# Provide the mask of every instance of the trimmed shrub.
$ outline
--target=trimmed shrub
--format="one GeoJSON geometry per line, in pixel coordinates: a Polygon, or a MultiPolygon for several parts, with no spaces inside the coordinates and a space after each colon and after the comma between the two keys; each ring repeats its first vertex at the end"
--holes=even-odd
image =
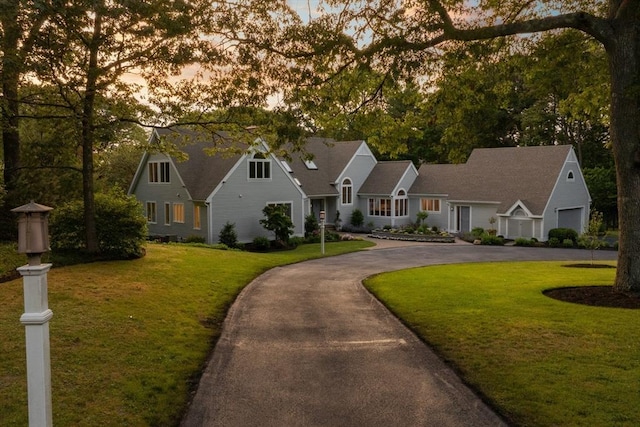
{"type": "Polygon", "coordinates": [[[362,227],[364,223],[364,216],[362,212],[358,209],[354,209],[352,212],[350,220],[350,224],[355,227],[362,227]]]}
{"type": "Polygon", "coordinates": [[[268,238],[262,236],[258,236],[253,239],[253,246],[255,250],[260,251],[268,251],[270,247],[270,242],[268,238]]]}
{"type": "Polygon", "coordinates": [[[559,239],[555,237],[553,237],[549,239],[548,242],[549,247],[555,248],[560,247],[560,245],[561,243],[559,239]]]}
{"type": "Polygon", "coordinates": [[[516,247],[517,246],[533,246],[535,242],[532,240],[520,237],[521,238],[516,238],[514,243],[516,247]]]}
{"type": "Polygon", "coordinates": [[[196,235],[191,235],[186,238],[185,237],[184,243],[197,243],[202,244],[206,243],[206,239],[204,237],[196,235]]]}
{"type": "Polygon", "coordinates": [[[563,242],[564,240],[568,239],[572,240],[573,244],[577,244],[578,234],[575,230],[568,228],[556,228],[549,230],[548,236],[550,241],[553,238],[557,238],[559,242],[563,242]]]}
{"type": "Polygon", "coordinates": [[[356,227],[352,225],[347,224],[342,227],[342,231],[344,232],[353,233],[370,233],[373,229],[373,227],[369,225],[356,227]]]}
{"type": "MultiPolygon", "coordinates": [[[[143,256],[147,233],[147,222],[140,204],[133,196],[128,196],[120,191],[114,191],[108,194],[102,193],[95,193],[95,217],[97,233],[99,256],[108,259],[129,259],[143,256]]],[[[75,200],[54,209],[50,219],[51,247],[53,252],[60,252],[85,251],[84,205],[82,200],[75,200]]]]}
{"type": "Polygon", "coordinates": [[[471,230],[471,234],[475,237],[478,238],[482,237],[485,233],[485,230],[481,227],[475,227],[471,230]]]}
{"type": "Polygon", "coordinates": [[[504,240],[502,237],[485,234],[481,238],[481,244],[484,245],[497,245],[501,246],[504,245],[504,240]]]}
{"type": "Polygon", "coordinates": [[[290,235],[294,233],[293,229],[294,225],[291,219],[287,214],[283,205],[266,205],[262,211],[266,218],[259,220],[260,224],[266,229],[274,232],[276,241],[278,241],[280,245],[286,246],[289,241],[290,235]]]}
{"type": "Polygon", "coordinates": [[[218,239],[219,243],[223,244],[230,248],[234,248],[237,247],[237,233],[235,229],[235,223],[226,222],[219,234],[218,239]]]}
{"type": "Polygon", "coordinates": [[[574,246],[574,241],[570,239],[564,239],[562,243],[562,246],[565,248],[573,248],[574,246]]]}

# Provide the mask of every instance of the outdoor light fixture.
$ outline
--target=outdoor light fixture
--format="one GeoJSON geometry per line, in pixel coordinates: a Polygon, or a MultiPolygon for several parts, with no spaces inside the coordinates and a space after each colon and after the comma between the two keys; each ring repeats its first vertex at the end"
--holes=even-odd
{"type": "Polygon", "coordinates": [[[11,210],[18,214],[18,252],[26,254],[28,258],[28,264],[17,269],[23,277],[24,299],[25,311],[19,321],[25,326],[29,427],[52,427],[51,379],[49,321],[54,313],[48,308],[48,295],[47,273],[52,264],[41,264],[41,255],[49,250],[48,221],[48,214],[53,208],[35,203],[31,201],[30,203],[11,210]]]}
{"type": "Polygon", "coordinates": [[[35,203],[32,200],[30,203],[13,209],[11,211],[19,214],[18,225],[18,252],[27,254],[30,265],[39,265],[41,255],[49,250],[48,214],[53,208],[35,203]]]}

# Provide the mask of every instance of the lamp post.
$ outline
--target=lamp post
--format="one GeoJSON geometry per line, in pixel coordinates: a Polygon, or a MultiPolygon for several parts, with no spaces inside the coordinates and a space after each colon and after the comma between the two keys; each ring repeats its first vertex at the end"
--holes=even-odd
{"type": "Polygon", "coordinates": [[[18,213],[18,252],[27,254],[28,264],[17,269],[23,278],[25,311],[19,320],[25,327],[27,368],[29,427],[52,426],[51,374],[50,361],[49,321],[54,313],[48,308],[47,285],[47,273],[52,264],[41,264],[41,255],[49,250],[48,223],[48,213],[53,209],[33,202],[11,210],[18,213]]]}
{"type": "Polygon", "coordinates": [[[320,210],[320,216],[321,236],[321,254],[325,254],[325,217],[326,215],[324,210],[320,210]]]}

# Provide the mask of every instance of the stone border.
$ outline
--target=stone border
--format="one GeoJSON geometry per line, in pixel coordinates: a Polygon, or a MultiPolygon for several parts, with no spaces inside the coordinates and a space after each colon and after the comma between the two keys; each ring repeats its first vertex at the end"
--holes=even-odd
{"type": "Polygon", "coordinates": [[[455,243],[455,236],[443,236],[425,235],[417,234],[397,233],[393,233],[381,231],[375,231],[368,234],[368,237],[380,239],[392,240],[405,241],[428,242],[437,243],[455,243]]]}

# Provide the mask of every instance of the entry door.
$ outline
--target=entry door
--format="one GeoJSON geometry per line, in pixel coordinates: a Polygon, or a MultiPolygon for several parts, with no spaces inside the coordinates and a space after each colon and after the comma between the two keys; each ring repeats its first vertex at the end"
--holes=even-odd
{"type": "Polygon", "coordinates": [[[460,232],[470,232],[471,229],[470,224],[470,206],[456,206],[457,226],[457,230],[460,232]]]}

